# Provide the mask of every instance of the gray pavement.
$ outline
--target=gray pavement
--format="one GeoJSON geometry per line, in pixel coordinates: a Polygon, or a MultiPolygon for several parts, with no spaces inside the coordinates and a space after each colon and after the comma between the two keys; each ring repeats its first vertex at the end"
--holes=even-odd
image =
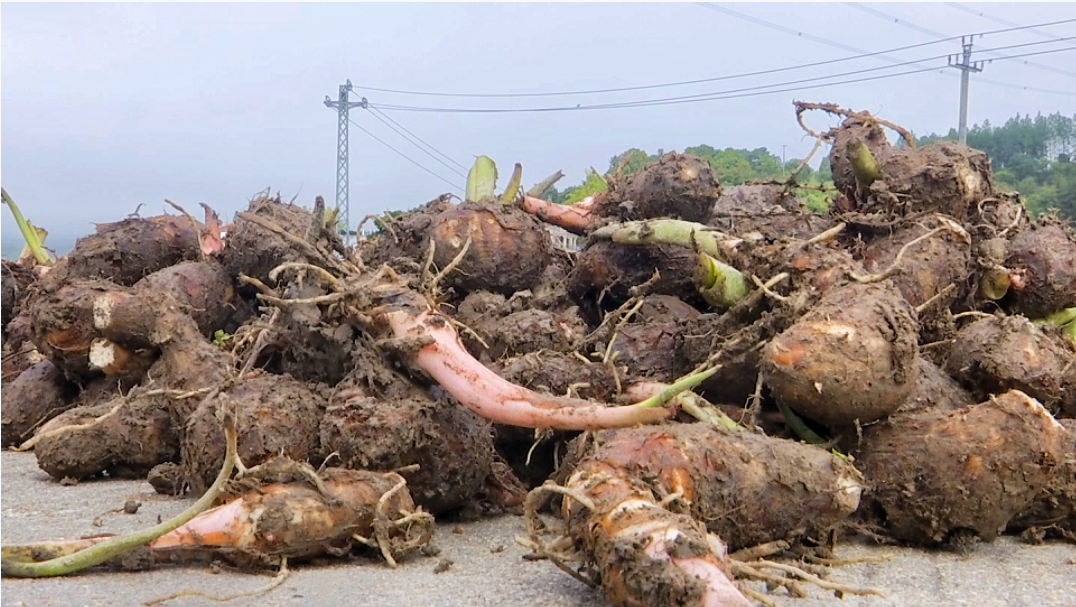
{"type": "MultiPolygon", "coordinates": [[[[523,561],[524,550],[512,541],[523,530],[520,518],[507,516],[462,524],[462,533],[455,533],[456,523],[440,524],[434,544],[442,550],[439,556],[411,558],[394,571],[371,559],[330,559],[294,567],[286,582],[266,595],[230,601],[227,605],[244,606],[348,605],[389,607],[536,606],[595,607],[607,604],[599,592],[586,588],[548,563],[523,561]],[[446,572],[433,572],[446,559],[453,562],[446,572]]],[[[886,592],[886,598],[846,596],[842,601],[820,589],[813,589],[810,600],[773,596],[777,604],[801,607],[838,604],[848,606],[1076,606],[1076,546],[1056,542],[1033,547],[1009,537],[981,547],[966,555],[849,543],[838,550],[841,557],[890,554],[893,558],[886,563],[852,565],[834,571],[830,579],[851,585],[878,587],[886,592]]],[[[2,452],[0,535],[4,544],[71,538],[104,533],[122,533],[152,525],[178,512],[190,501],[158,496],[145,481],[91,481],[65,487],[53,481],[36,467],[34,455],[2,452]],[[122,507],[129,498],[143,503],[136,515],[122,514],[122,507]]],[[[133,573],[98,572],[60,579],[27,580],[4,579],[0,588],[1,605],[58,606],[134,605],[182,590],[195,589],[214,594],[230,594],[258,588],[271,580],[272,571],[263,575],[213,571],[205,567],[169,567],[133,573]]],[[[167,603],[176,607],[216,604],[200,598],[182,598],[167,603]]]]}

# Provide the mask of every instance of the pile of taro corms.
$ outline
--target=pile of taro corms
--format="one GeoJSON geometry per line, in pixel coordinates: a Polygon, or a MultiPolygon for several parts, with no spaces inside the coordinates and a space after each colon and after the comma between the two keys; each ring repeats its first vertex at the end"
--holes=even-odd
{"type": "Polygon", "coordinates": [[[445,196],[398,218],[378,217],[381,233],[352,249],[342,245],[320,200],[311,211],[262,194],[225,227],[207,207],[204,224],[185,213],[105,223],[47,270],[4,264],[3,446],[34,451],[41,468],[59,481],[95,476],[147,478],[158,492],[202,496],[182,516],[132,536],[3,547],[4,576],[50,576],[99,565],[133,568],[225,558],[248,566],[275,567],[306,557],[368,551],[389,563],[422,557],[438,516],[466,511],[521,511],[527,531],[516,540],[584,583],[598,585],[614,605],[770,605],[759,581],[772,593],[876,593],[824,578],[837,540],[850,533],[912,546],[971,548],[1004,532],[1076,540],[1076,235],[1052,214],[1031,221],[1018,199],[995,189],[986,154],[952,142],[893,147],[882,130],[896,125],[830,105],[797,104],[797,116],[820,109],[844,120],[817,138],[829,144],[837,196],[828,214],[808,213],[795,198],[796,181],[721,187],[706,161],[672,152],[630,177],[612,172],[607,191],[569,207],[540,199],[551,179],[520,195],[520,166],[498,197],[492,160],[477,159],[462,203],[445,196]],[[553,247],[549,223],[587,237],[580,253],[553,247]]]}

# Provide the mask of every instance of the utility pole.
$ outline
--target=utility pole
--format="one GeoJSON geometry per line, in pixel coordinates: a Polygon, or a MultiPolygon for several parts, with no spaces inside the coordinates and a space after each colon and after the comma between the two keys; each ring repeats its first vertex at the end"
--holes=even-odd
{"type": "Polygon", "coordinates": [[[338,149],[336,175],[336,207],[338,212],[337,217],[343,220],[345,227],[343,239],[347,245],[351,227],[349,211],[349,158],[348,154],[349,140],[349,110],[356,107],[367,108],[367,100],[364,96],[360,101],[348,101],[348,95],[353,89],[351,81],[347,79],[346,83],[339,86],[339,100],[333,101],[327,95],[323,103],[328,107],[338,110],[338,149]]]}
{"type": "Polygon", "coordinates": [[[962,56],[957,56],[957,62],[953,63],[954,55],[949,55],[949,66],[962,70],[961,81],[959,126],[959,143],[966,145],[967,141],[967,115],[970,72],[981,72],[983,68],[983,62],[971,62],[972,46],[972,37],[964,36],[961,38],[963,50],[962,56]]]}

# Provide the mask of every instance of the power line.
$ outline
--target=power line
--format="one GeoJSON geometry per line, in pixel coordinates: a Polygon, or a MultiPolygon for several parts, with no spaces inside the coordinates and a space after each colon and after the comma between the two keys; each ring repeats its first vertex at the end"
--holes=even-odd
{"type": "Polygon", "coordinates": [[[1040,37],[1057,40],[1061,38],[1051,33],[1041,31],[1038,25],[1022,26],[1016,23],[987,14],[979,10],[971,8],[955,2],[946,2],[944,4],[950,7],[979,17],[999,24],[1026,29],[1040,37]]]}
{"type": "Polygon", "coordinates": [[[610,104],[565,106],[560,107],[528,108],[446,108],[376,104],[379,109],[390,111],[401,111],[455,113],[523,113],[598,110],[669,105],[756,96],[782,92],[797,91],[853,83],[877,80],[938,70],[943,66],[938,66],[870,77],[806,86],[738,94],[730,94],[714,93],[713,96],[688,99],[672,98],[610,104]]]}
{"type": "MultiPolygon", "coordinates": [[[[884,12],[857,2],[845,2],[844,4],[850,7],[861,11],[886,21],[891,21],[896,24],[932,36],[940,40],[949,40],[951,37],[939,32],[915,24],[909,21],[903,20],[884,12]]],[[[1027,61],[1024,65],[1072,77],[1076,77],[1076,74],[1062,69],[1033,62],[1027,61]]],[[[996,55],[994,58],[999,59],[996,55]]],[[[984,53],[987,51],[979,51],[984,53]]]]}
{"type": "Polygon", "coordinates": [[[427,143],[398,122],[388,115],[374,108],[372,110],[413,136],[417,139],[425,144],[432,150],[457,166],[464,170],[469,170],[468,167],[458,162],[454,159],[439,151],[438,149],[427,143]]]}
{"type": "MultiPolygon", "coordinates": [[[[701,7],[720,12],[766,27],[804,38],[833,47],[860,53],[868,53],[865,50],[801,32],[758,18],[710,3],[695,3],[701,7]]],[[[976,81],[1007,87],[1020,87],[1019,85],[1013,85],[983,78],[980,78],[976,81]]],[[[1035,24],[1037,25],[1015,27],[1007,31],[1014,31],[1048,26],[1046,24],[1035,24]]],[[[898,62],[900,60],[880,53],[876,58],[892,62],[898,62]]],[[[1069,19],[1052,22],[1048,25],[1055,25],[1069,23],[1076,19],[1069,19]]],[[[946,76],[959,77],[954,74],[941,73],[946,76]]],[[[1072,94],[1052,91],[1053,94],[1072,94]]],[[[1021,87],[1028,91],[1032,87],[1021,87]]],[[[984,32],[975,36],[988,34],[984,32]]]]}
{"type": "Polygon", "coordinates": [[[454,159],[441,152],[437,149],[420,138],[394,119],[386,114],[375,108],[372,110],[413,136],[420,141],[428,146],[429,148],[457,166],[466,171],[470,171],[468,167],[460,163],[454,159]]]}
{"type": "MultiPolygon", "coordinates": [[[[399,89],[367,86],[355,87],[362,90],[387,93],[422,96],[469,98],[516,98],[570,96],[638,91],[691,85],[757,76],[822,66],[919,48],[957,39],[961,36],[954,36],[944,40],[939,40],[897,47],[881,51],[872,52],[840,45],[838,48],[850,49],[858,54],[834,59],[771,69],[690,80],[633,86],[582,90],[574,90],[528,93],[461,93],[399,89]]],[[[1007,33],[1033,27],[1044,27],[1076,22],[1076,18],[1043,23],[1032,26],[1020,26],[981,32],[973,35],[980,36],[1007,33]]],[[[698,3],[701,7],[726,12],[748,20],[755,20],[747,15],[705,3],[698,3]]],[[[763,21],[769,27],[776,27],[782,31],[811,39],[816,37],[763,21]]],[[[900,62],[899,58],[891,60],[900,62]]]]}
{"type": "Polygon", "coordinates": [[[414,160],[357,123],[349,117],[348,120],[351,124],[362,131],[375,140],[424,171],[437,178],[449,185],[458,192],[464,191],[457,185],[448,180],[414,160]]]}
{"type": "MultiPolygon", "coordinates": [[[[673,97],[627,102],[587,105],[522,108],[452,108],[415,106],[388,104],[370,104],[378,109],[389,111],[435,112],[446,113],[528,113],[595,110],[656,106],[747,97],[757,95],[813,89],[845,84],[877,80],[892,77],[938,70],[941,66],[928,66],[924,69],[906,71],[892,74],[798,87],[782,88],[790,85],[807,83],[882,70],[892,69],[904,65],[921,65],[923,61],[935,60],[948,55],[942,55],[933,57],[903,62],[897,65],[868,68],[830,75],[736,89],[673,97]]],[[[1005,58],[1014,59],[1037,55],[1071,51],[1076,49],[1064,48],[1017,55],[1005,58]]],[[[1036,42],[997,48],[1017,48],[1036,45],[1044,43],[1036,42]]]]}
{"type": "MultiPolygon", "coordinates": [[[[375,108],[367,108],[371,110],[371,115],[420,150],[456,174],[466,179],[467,175],[438,157],[417,143],[387,121],[392,119],[375,108]]],[[[429,144],[412,134],[411,135],[432,149],[437,150],[429,144]]]]}

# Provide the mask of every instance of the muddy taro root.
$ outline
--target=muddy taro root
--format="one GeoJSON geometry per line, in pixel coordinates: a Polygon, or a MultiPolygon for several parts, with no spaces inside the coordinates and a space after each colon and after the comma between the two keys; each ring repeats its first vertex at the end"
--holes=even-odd
{"type": "Polygon", "coordinates": [[[3,390],[2,411],[0,422],[2,429],[2,448],[17,445],[29,438],[31,431],[41,423],[47,421],[73,406],[74,399],[78,391],[78,387],[66,379],[61,371],[51,361],[42,361],[24,371],[3,390]]]}
{"type": "Polygon", "coordinates": [[[1071,541],[1076,541],[1076,419],[1062,419],[1058,421],[1066,428],[1067,438],[1062,454],[1062,458],[1052,479],[1031,505],[1012,520],[1007,527],[1007,531],[1026,531],[1031,533],[1033,537],[1040,534],[1067,538],[1071,541]]]}
{"type": "Polygon", "coordinates": [[[926,411],[895,416],[864,431],[863,446],[855,461],[869,487],[864,499],[867,513],[880,521],[892,537],[913,544],[959,543],[977,536],[986,541],[994,540],[1013,517],[1028,508],[1050,481],[1062,456],[1065,429],[1035,400],[1015,390],[974,406],[952,411],[926,411]]]}
{"type": "Polygon", "coordinates": [[[252,467],[282,454],[296,461],[306,461],[318,453],[318,427],[325,405],[324,398],[301,383],[287,376],[262,375],[252,379],[246,379],[217,398],[204,401],[191,417],[186,426],[182,447],[182,461],[188,481],[195,493],[202,493],[212,482],[221,467],[225,452],[225,443],[216,414],[217,408],[228,400],[235,409],[238,438],[238,455],[245,465],[252,467]]]}
{"type": "Polygon", "coordinates": [[[444,269],[458,256],[470,240],[466,253],[454,272],[445,276],[444,285],[465,292],[485,290],[508,295],[534,286],[550,262],[552,251],[551,238],[543,223],[539,220],[513,205],[487,199],[479,202],[469,201],[438,215],[433,221],[429,234],[429,240],[435,248],[433,260],[438,268],[444,269]]]}
{"type": "Polygon", "coordinates": [[[681,490],[695,519],[705,523],[709,531],[718,535],[734,550],[782,539],[792,541],[803,537],[820,538],[836,527],[858,507],[862,485],[855,469],[848,463],[823,450],[796,442],[739,431],[719,429],[705,424],[697,423],[603,431],[597,433],[584,460],[575,469],[573,476],[604,474],[609,470],[625,470],[627,476],[647,483],[655,495],[670,495],[681,490]]]}
{"type": "Polygon", "coordinates": [[[764,350],[762,368],[763,378],[776,399],[803,416],[830,426],[847,426],[876,420],[896,411],[912,391],[916,380],[917,324],[914,312],[890,282],[872,284],[852,284],[829,291],[817,305],[787,330],[774,338],[764,350]]]}
{"type": "Polygon", "coordinates": [[[1009,244],[1009,256],[1004,265],[1019,274],[1021,279],[1018,289],[1016,283],[1011,287],[1003,301],[1013,312],[1023,314],[1031,318],[1042,318],[1065,308],[1076,306],[1076,237],[1070,227],[1054,224],[1036,226],[1019,234],[1009,244]]]}
{"type": "Polygon", "coordinates": [[[981,400],[990,394],[998,394],[1012,389],[1021,390],[1039,401],[1049,409],[1056,410],[1064,397],[1064,371],[1076,358],[1072,346],[1059,335],[1055,327],[1035,325],[1023,316],[998,316],[977,321],[963,328],[957,335],[945,370],[981,400]]]}
{"type": "Polygon", "coordinates": [[[403,473],[416,502],[435,514],[456,509],[474,500],[490,472],[493,452],[492,434],[488,423],[464,408],[447,400],[433,400],[417,392],[409,398],[385,399],[369,396],[357,396],[330,407],[320,425],[320,438],[324,454],[337,453],[341,463],[347,468],[388,471],[418,463],[418,471],[403,473]]]}

